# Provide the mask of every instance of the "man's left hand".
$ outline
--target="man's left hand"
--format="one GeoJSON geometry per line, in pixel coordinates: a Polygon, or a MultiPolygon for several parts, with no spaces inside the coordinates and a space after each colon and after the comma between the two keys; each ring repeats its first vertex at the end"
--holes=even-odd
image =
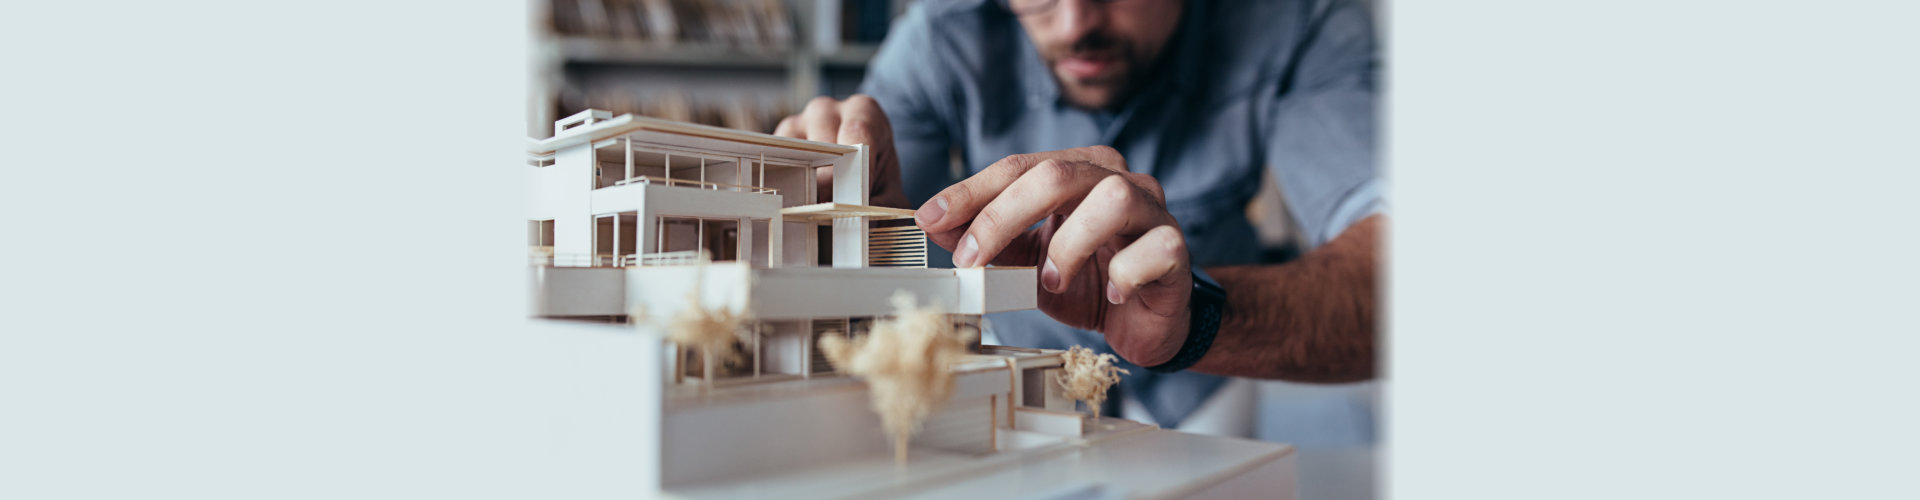
{"type": "Polygon", "coordinates": [[[1167,209],[1160,185],[1152,176],[1128,172],[1124,158],[1110,147],[1096,146],[1059,151],[1011,156],[942,191],[917,210],[916,221],[934,243],[953,251],[956,267],[995,265],[1040,267],[1038,307],[1050,316],[1070,326],[1101,332],[1118,355],[1140,366],[1154,366],[1170,360],[1179,350],[1189,328],[1192,276],[1183,232],[1167,209]]]}

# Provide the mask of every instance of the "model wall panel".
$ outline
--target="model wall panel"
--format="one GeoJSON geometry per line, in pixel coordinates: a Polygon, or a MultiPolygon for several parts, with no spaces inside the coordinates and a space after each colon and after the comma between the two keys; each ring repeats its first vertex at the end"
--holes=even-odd
{"type": "Polygon", "coordinates": [[[580,325],[536,320],[526,326],[527,333],[547,340],[548,349],[527,355],[543,355],[551,358],[535,366],[556,368],[559,372],[546,374],[539,380],[560,380],[550,391],[541,391],[541,400],[526,403],[544,409],[540,415],[551,415],[552,448],[555,456],[568,457],[570,475],[593,484],[624,484],[626,497],[650,497],[662,488],[661,469],[663,371],[657,362],[665,357],[658,334],[600,325],[580,325]]]}
{"type": "Polygon", "coordinates": [[[1032,309],[1037,307],[1037,272],[1031,267],[1016,267],[1012,268],[979,268],[984,274],[984,312],[989,313],[1032,309]]]}
{"type": "Polygon", "coordinates": [[[742,477],[868,457],[887,456],[891,450],[878,417],[870,408],[867,390],[815,391],[800,397],[764,398],[747,402],[675,407],[664,416],[665,427],[673,430],[662,437],[662,481],[669,487],[678,484],[742,477]]]}
{"type": "Polygon", "coordinates": [[[765,172],[765,187],[777,189],[782,198],[782,208],[809,205],[815,203],[808,195],[810,190],[807,184],[812,179],[806,174],[810,167],[797,167],[775,166],[765,172]]]}
{"type": "Polygon", "coordinates": [[[639,210],[643,203],[658,215],[672,217],[703,217],[736,219],[743,217],[762,219],[779,217],[780,197],[773,195],[722,190],[700,189],[692,187],[650,184],[646,185],[629,185],[593,191],[593,209],[595,213],[632,212],[639,210]],[[635,195],[634,190],[644,190],[644,197],[635,195]]]}
{"type": "MultiPolygon", "coordinates": [[[[592,203],[585,193],[593,188],[592,167],[594,152],[586,147],[565,149],[556,153],[554,165],[542,168],[552,170],[546,180],[547,195],[551,204],[555,226],[554,252],[560,265],[576,265],[564,258],[570,256],[586,257],[592,254],[594,246],[594,232],[592,203]]],[[[579,265],[588,264],[580,260],[579,265]]]]}
{"type": "Polygon", "coordinates": [[[724,263],[703,265],[646,266],[626,268],[626,290],[629,305],[643,307],[648,311],[670,314],[690,306],[690,295],[699,297],[699,306],[717,310],[730,310],[744,315],[748,309],[748,295],[751,273],[747,265],[739,263],[724,263]]]}
{"type": "Polygon", "coordinates": [[[801,320],[767,322],[767,333],[761,342],[761,361],[763,374],[805,374],[806,344],[809,340],[809,333],[806,322],[801,320]]]}
{"type": "Polygon", "coordinates": [[[959,304],[957,283],[950,269],[890,269],[780,268],[763,270],[758,276],[752,293],[757,315],[765,319],[790,319],[824,317],[864,317],[890,315],[895,312],[888,299],[898,290],[912,293],[919,304],[938,304],[951,313],[978,313],[953,309],[959,304]]]}
{"type": "Polygon", "coordinates": [[[920,432],[915,435],[911,442],[914,447],[922,447],[962,453],[986,453],[994,450],[994,431],[995,417],[993,413],[994,397],[980,397],[962,398],[957,395],[945,405],[927,418],[922,424],[920,432]]]}
{"type": "Polygon", "coordinates": [[[556,317],[613,316],[626,314],[625,276],[620,270],[612,268],[570,267],[534,267],[530,269],[532,289],[532,314],[537,316],[556,317]]]}
{"type": "Polygon", "coordinates": [[[769,261],[769,240],[772,236],[769,231],[770,221],[752,221],[751,242],[747,241],[750,261],[753,266],[761,268],[773,267],[769,261]]]}
{"type": "Polygon", "coordinates": [[[817,255],[818,249],[816,242],[818,237],[816,231],[817,226],[809,222],[787,222],[783,224],[782,253],[782,262],[780,267],[817,267],[817,255]]]}
{"type": "Polygon", "coordinates": [[[832,223],[832,263],[834,268],[867,268],[868,248],[868,234],[869,222],[863,217],[843,217],[834,219],[832,223]]]}
{"type": "Polygon", "coordinates": [[[855,153],[846,155],[832,161],[833,183],[831,202],[852,205],[869,205],[870,184],[869,169],[867,165],[869,158],[867,145],[860,145],[855,153]]]}

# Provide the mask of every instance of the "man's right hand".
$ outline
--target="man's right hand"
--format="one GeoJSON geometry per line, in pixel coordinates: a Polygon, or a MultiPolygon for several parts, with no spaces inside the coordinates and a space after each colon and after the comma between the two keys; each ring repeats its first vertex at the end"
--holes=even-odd
{"type": "MultiPolygon", "coordinates": [[[[845,145],[868,145],[871,186],[869,205],[897,208],[910,208],[901,183],[900,165],[894,150],[890,124],[876,100],[866,95],[856,94],[843,101],[824,96],[813,99],[800,114],[787,117],[778,124],[774,135],[845,145]]],[[[818,202],[832,202],[832,168],[822,166],[816,170],[818,202]]]]}

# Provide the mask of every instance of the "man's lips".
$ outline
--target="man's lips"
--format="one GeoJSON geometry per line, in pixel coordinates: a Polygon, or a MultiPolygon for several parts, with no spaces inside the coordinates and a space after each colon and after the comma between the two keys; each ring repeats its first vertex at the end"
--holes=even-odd
{"type": "Polygon", "coordinates": [[[1108,56],[1070,56],[1059,60],[1058,67],[1069,76],[1079,79],[1092,79],[1105,75],[1116,64],[1116,58],[1108,56]]]}

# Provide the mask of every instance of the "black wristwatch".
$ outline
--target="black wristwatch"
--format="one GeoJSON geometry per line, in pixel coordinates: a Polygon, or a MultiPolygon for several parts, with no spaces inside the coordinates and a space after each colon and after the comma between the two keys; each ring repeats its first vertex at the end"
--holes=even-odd
{"type": "Polygon", "coordinates": [[[1202,270],[1196,267],[1193,271],[1193,288],[1189,301],[1191,315],[1189,332],[1180,349],[1173,358],[1162,364],[1145,368],[1156,373],[1171,373],[1187,369],[1195,364],[1207,353],[1218,331],[1226,304],[1226,291],[1202,270]]]}

